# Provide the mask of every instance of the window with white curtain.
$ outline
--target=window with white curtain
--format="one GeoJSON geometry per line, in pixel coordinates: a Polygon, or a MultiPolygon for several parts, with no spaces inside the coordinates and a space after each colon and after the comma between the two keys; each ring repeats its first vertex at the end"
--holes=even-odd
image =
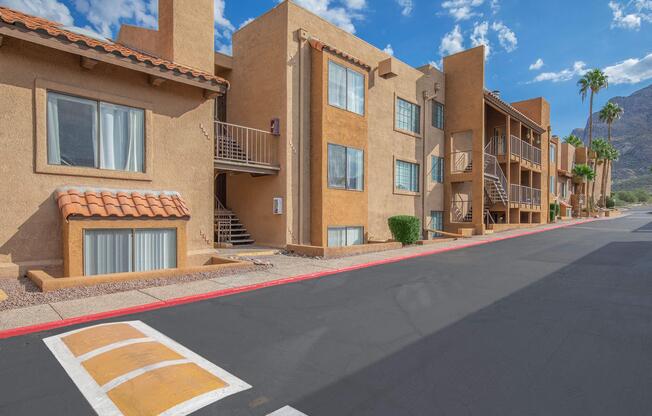
{"type": "Polygon", "coordinates": [[[74,166],[135,172],[144,172],[144,110],[130,107],[91,100],[48,91],[47,102],[47,133],[48,163],[52,165],[74,166]]]}
{"type": "Polygon", "coordinates": [[[328,227],[328,247],[343,247],[347,246],[360,245],[364,244],[364,227],[328,227]]]}
{"type": "Polygon", "coordinates": [[[328,144],[328,186],[332,188],[355,190],[363,190],[364,174],[364,154],[362,150],[333,144],[328,144]]]}
{"type": "Polygon", "coordinates": [[[420,133],[420,106],[409,102],[400,98],[396,98],[396,128],[418,134],[420,133]]]}
{"type": "Polygon", "coordinates": [[[419,192],[419,164],[407,162],[399,160],[396,160],[395,169],[395,188],[398,190],[413,192],[419,192]]]}
{"type": "Polygon", "coordinates": [[[328,93],[328,99],[329,105],[350,111],[358,114],[363,115],[365,110],[365,82],[364,75],[329,60],[328,93]]]}
{"type": "Polygon", "coordinates": [[[177,238],[175,229],[86,229],[84,233],[84,274],[88,276],[94,275],[127,272],[138,272],[173,268],[177,267],[177,238]]]}

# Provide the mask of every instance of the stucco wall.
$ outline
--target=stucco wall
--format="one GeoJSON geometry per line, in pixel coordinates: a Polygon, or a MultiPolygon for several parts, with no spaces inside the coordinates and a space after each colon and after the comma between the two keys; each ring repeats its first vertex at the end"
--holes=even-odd
{"type": "Polygon", "coordinates": [[[231,88],[227,94],[227,122],[249,127],[267,130],[272,118],[280,118],[281,135],[273,138],[278,141],[278,155],[281,169],[278,175],[254,177],[247,174],[229,175],[227,181],[227,204],[239,217],[258,244],[281,246],[293,241],[291,230],[287,225],[291,220],[293,209],[291,198],[287,191],[292,175],[291,161],[293,156],[292,131],[288,125],[286,88],[287,54],[287,44],[286,37],[287,27],[285,5],[280,5],[235,33],[233,37],[233,69],[230,73],[228,79],[231,83],[231,88]],[[274,215],[272,209],[274,196],[284,198],[284,215],[274,215]]]}
{"type": "MultiPolygon", "coordinates": [[[[368,237],[374,239],[385,239],[391,237],[387,224],[387,217],[399,214],[415,215],[422,218],[423,206],[422,191],[417,195],[394,194],[394,158],[418,162],[421,166],[421,176],[429,178],[430,166],[430,154],[444,156],[443,131],[430,127],[431,102],[424,106],[423,90],[430,97],[434,96],[435,82],[439,83],[440,89],[436,99],[445,104],[444,77],[442,73],[434,69],[420,71],[394,58],[394,67],[398,76],[386,80],[378,76],[378,63],[390,57],[379,49],[292,3],[283,3],[288,9],[288,31],[289,51],[297,48],[296,32],[301,28],[309,35],[354,56],[373,68],[369,76],[366,105],[368,112],[368,153],[366,157],[368,167],[365,182],[369,192],[368,215],[368,237]],[[422,127],[419,137],[395,130],[394,125],[395,100],[396,96],[421,105],[422,127]],[[427,165],[423,166],[424,132],[426,137],[427,165]]],[[[432,184],[428,178],[425,186],[430,192],[426,197],[426,212],[429,216],[430,210],[442,210],[443,185],[432,184]]],[[[294,75],[289,85],[288,114],[297,121],[299,112],[298,78],[294,75]]],[[[288,63],[293,73],[297,70],[298,59],[290,59],[288,63]]],[[[302,174],[306,175],[310,169],[304,165],[302,174]]],[[[423,179],[419,190],[424,189],[423,179]]]]}
{"type": "MultiPolygon", "coordinates": [[[[472,196],[473,212],[472,225],[463,224],[462,227],[467,228],[473,226],[478,234],[483,232],[482,218],[483,204],[484,116],[485,116],[484,101],[485,58],[484,47],[482,46],[452,55],[444,58],[444,71],[446,75],[446,102],[447,110],[445,134],[448,148],[453,148],[453,136],[462,133],[470,132],[472,134],[473,168],[472,196]]],[[[450,211],[450,204],[453,192],[453,185],[450,178],[446,182],[445,202],[447,211],[450,211]]],[[[447,215],[444,222],[448,230],[456,232],[460,226],[451,224],[450,219],[447,215]]],[[[447,165],[451,165],[451,158],[447,155],[447,165]]]]}
{"type": "Polygon", "coordinates": [[[342,226],[362,226],[368,232],[368,157],[367,111],[361,115],[328,105],[328,80],[329,60],[345,66],[365,76],[365,86],[368,78],[366,71],[328,52],[313,50],[312,55],[311,115],[311,204],[312,208],[311,219],[311,243],[317,246],[327,246],[328,240],[327,231],[329,227],[342,226]],[[328,144],[333,144],[362,150],[364,155],[364,179],[362,191],[330,188],[328,184],[328,144]]]}
{"type": "Polygon", "coordinates": [[[213,134],[212,130],[213,102],[204,99],[202,90],[174,83],[169,81],[158,87],[149,85],[146,75],[101,63],[90,71],[81,69],[77,56],[5,37],[0,53],[0,141],[3,145],[0,167],[0,191],[4,197],[4,211],[0,219],[0,254],[10,254],[15,262],[34,262],[35,266],[60,263],[62,258],[61,219],[53,194],[57,187],[68,185],[129,189],[175,190],[181,193],[192,209],[192,217],[188,224],[188,251],[192,252],[211,248],[213,237],[213,134]],[[125,102],[138,101],[147,103],[152,114],[153,146],[145,151],[152,153],[151,180],[109,179],[79,176],[35,173],[36,114],[46,110],[35,106],[35,86],[39,79],[89,90],[89,95],[104,94],[124,98],[125,102]]]}

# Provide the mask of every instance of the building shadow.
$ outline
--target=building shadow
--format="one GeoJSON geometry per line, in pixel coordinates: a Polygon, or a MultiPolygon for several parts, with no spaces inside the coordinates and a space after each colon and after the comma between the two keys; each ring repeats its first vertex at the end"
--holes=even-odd
{"type": "MultiPolygon", "coordinates": [[[[325,387],[294,402],[292,406],[311,416],[353,415],[357,416],[458,415],[635,415],[652,414],[652,303],[652,240],[611,243],[440,330],[423,336],[325,387]]],[[[378,350],[391,351],[391,345],[369,345],[369,355],[378,350]]],[[[421,326],[412,318],[397,324],[421,326]]],[[[434,294],[416,292],[414,301],[434,294]]],[[[434,286],[422,286],[422,290],[435,290],[434,286]]],[[[386,321],[388,331],[396,323],[386,321]]]]}

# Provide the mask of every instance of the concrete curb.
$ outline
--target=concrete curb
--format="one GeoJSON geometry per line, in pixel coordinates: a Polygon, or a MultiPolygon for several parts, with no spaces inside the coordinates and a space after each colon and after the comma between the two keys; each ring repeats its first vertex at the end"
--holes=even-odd
{"type": "Polygon", "coordinates": [[[506,236],[487,239],[451,247],[447,247],[423,252],[406,255],[335,269],[300,275],[259,283],[183,297],[100,313],[55,321],[0,331],[0,340],[28,334],[111,318],[197,302],[251,291],[329,276],[351,271],[387,264],[396,263],[401,261],[469,248],[526,236],[533,235],[601,220],[608,220],[616,218],[592,218],[576,222],[543,228],[506,236]]]}

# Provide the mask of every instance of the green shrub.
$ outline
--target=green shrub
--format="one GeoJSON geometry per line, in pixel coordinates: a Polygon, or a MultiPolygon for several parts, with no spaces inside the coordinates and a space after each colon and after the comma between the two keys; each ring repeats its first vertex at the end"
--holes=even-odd
{"type": "Polygon", "coordinates": [[[561,212],[561,208],[560,204],[556,203],[551,203],[549,208],[551,209],[549,211],[550,221],[553,222],[560,216],[561,212]]]}
{"type": "Polygon", "coordinates": [[[413,244],[420,239],[421,233],[421,222],[417,217],[404,215],[390,217],[388,220],[388,225],[394,239],[399,242],[405,245],[413,244]]]}
{"type": "Polygon", "coordinates": [[[633,192],[629,191],[619,191],[616,195],[618,200],[620,200],[628,203],[632,203],[637,202],[637,200],[636,196],[633,192]]]}
{"type": "Polygon", "coordinates": [[[649,201],[650,197],[650,195],[644,190],[637,190],[633,192],[636,199],[636,202],[639,202],[644,203],[649,201]]]}
{"type": "Polygon", "coordinates": [[[611,196],[608,196],[606,199],[606,208],[611,209],[615,208],[616,204],[616,203],[615,199],[611,196]]]}

